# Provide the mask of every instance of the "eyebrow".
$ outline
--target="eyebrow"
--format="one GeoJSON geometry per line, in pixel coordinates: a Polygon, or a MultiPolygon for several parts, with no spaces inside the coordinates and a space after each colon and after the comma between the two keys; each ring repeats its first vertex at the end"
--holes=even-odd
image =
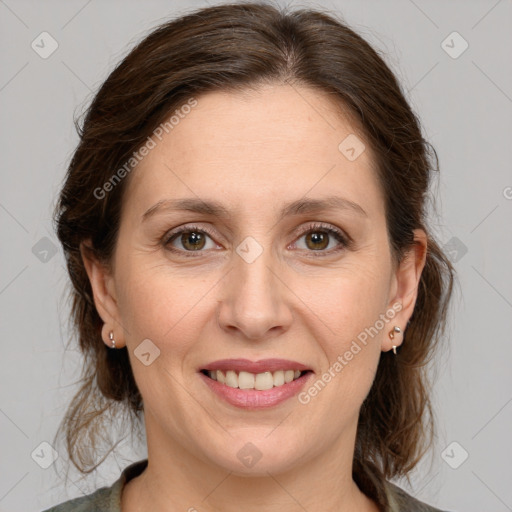
{"type": "MultiPolygon", "coordinates": [[[[177,211],[188,211],[217,217],[226,219],[230,217],[230,212],[225,206],[216,201],[202,200],[198,198],[184,198],[180,199],[162,199],[148,209],[142,216],[142,223],[159,213],[177,211]]],[[[302,198],[285,204],[280,211],[278,221],[282,220],[286,217],[295,215],[317,213],[323,211],[336,209],[348,211],[351,211],[361,216],[367,217],[368,215],[360,205],[349,200],[338,196],[330,196],[320,199],[316,199],[302,198]]]]}

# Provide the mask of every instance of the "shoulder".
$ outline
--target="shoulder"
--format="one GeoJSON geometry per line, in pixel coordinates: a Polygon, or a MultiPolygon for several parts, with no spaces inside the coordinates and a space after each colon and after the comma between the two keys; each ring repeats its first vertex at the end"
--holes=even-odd
{"type": "Polygon", "coordinates": [[[110,512],[109,506],[112,494],[112,487],[103,487],[90,494],[64,502],[42,512],[110,512]]]}
{"type": "Polygon", "coordinates": [[[144,459],[133,463],[124,469],[119,478],[109,487],[103,487],[90,494],[61,503],[49,509],[42,512],[120,512],[121,508],[121,497],[122,491],[126,483],[133,478],[138,475],[146,468],[148,460],[144,459]]]}
{"type": "Polygon", "coordinates": [[[448,512],[434,507],[418,500],[396,485],[390,482],[386,482],[386,491],[390,505],[389,512],[448,512]]]}

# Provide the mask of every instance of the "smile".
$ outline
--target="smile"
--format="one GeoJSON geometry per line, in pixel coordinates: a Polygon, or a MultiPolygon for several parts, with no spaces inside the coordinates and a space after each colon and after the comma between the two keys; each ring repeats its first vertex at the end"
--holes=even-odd
{"type": "Polygon", "coordinates": [[[313,374],[310,370],[301,371],[297,370],[266,372],[255,374],[243,371],[238,374],[234,371],[208,370],[200,370],[199,375],[214,394],[230,404],[240,408],[249,409],[257,409],[268,408],[279,404],[298,394],[313,374]]]}
{"type": "Polygon", "coordinates": [[[244,371],[237,372],[233,370],[224,371],[218,370],[210,371],[206,370],[201,371],[212,379],[233,388],[246,389],[266,390],[281,386],[299,378],[301,375],[306,373],[306,371],[294,370],[279,370],[272,372],[268,371],[256,374],[244,371]]]}

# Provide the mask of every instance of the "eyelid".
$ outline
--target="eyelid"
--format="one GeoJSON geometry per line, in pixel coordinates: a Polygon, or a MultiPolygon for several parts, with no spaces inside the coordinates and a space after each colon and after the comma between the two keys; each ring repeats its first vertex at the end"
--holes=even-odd
{"type": "Polygon", "coordinates": [[[164,245],[170,243],[171,239],[180,234],[184,232],[203,232],[209,235],[212,239],[217,235],[209,228],[203,227],[193,224],[187,224],[169,231],[165,233],[162,239],[164,245]]]}
{"type": "Polygon", "coordinates": [[[346,232],[335,226],[331,224],[327,223],[311,221],[312,222],[303,227],[299,231],[299,236],[303,236],[303,235],[316,230],[323,230],[328,232],[331,234],[337,234],[347,245],[352,243],[352,239],[346,232]]]}
{"type": "Polygon", "coordinates": [[[298,239],[305,235],[312,232],[321,231],[327,232],[328,235],[335,238],[341,246],[327,251],[321,251],[323,250],[315,251],[311,250],[306,252],[306,257],[327,257],[340,252],[343,250],[347,250],[352,249],[354,243],[352,238],[343,230],[329,223],[317,222],[313,222],[300,229],[297,239],[293,243],[294,245],[298,239]]]}

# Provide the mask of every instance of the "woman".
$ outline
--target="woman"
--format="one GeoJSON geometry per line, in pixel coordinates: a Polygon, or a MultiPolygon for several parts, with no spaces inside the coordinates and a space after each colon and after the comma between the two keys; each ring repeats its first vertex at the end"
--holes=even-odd
{"type": "Polygon", "coordinates": [[[104,416],[130,412],[134,427],[144,420],[149,458],[131,464],[113,485],[49,510],[101,510],[130,512],[141,510],[437,511],[388,481],[408,474],[431,445],[434,426],[425,370],[443,332],[454,276],[453,269],[427,228],[425,202],[436,159],[392,72],[369,45],[335,17],[313,10],[284,12],[263,3],[212,6],[163,24],[143,40],[108,77],[88,110],[56,209],[56,223],[73,286],[73,316],[85,361],[83,383],[63,422],[70,459],[83,472],[94,470],[96,452],[86,444],[102,439],[110,427],[104,416]]]}

